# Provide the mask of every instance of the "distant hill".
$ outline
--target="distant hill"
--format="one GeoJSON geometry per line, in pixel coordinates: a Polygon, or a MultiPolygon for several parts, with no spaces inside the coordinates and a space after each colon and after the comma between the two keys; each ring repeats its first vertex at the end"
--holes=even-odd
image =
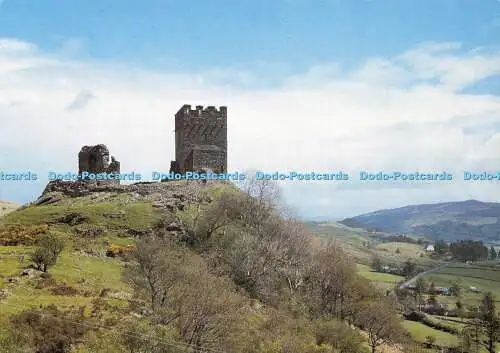
{"type": "Polygon", "coordinates": [[[15,210],[20,207],[20,205],[16,203],[8,201],[0,201],[0,217],[4,216],[4,215],[9,213],[15,210]]]}
{"type": "Polygon", "coordinates": [[[466,200],[468,201],[430,204],[414,205],[393,209],[381,210],[345,219],[340,222],[351,227],[383,230],[394,233],[425,237],[431,239],[453,240],[464,239],[474,239],[486,242],[495,242],[500,241],[500,203],[487,203],[474,200],[466,200]]]}

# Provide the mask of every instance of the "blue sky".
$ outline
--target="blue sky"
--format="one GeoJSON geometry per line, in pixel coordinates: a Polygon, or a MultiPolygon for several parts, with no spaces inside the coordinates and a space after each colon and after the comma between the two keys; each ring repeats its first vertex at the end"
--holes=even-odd
{"type": "Polygon", "coordinates": [[[498,45],[500,36],[500,2],[493,0],[439,0],[373,0],[326,0],[320,1],[298,0],[249,0],[245,1],[207,0],[176,1],[172,0],[105,0],[99,1],[85,0],[4,0],[0,13],[0,34],[4,37],[12,37],[35,43],[44,50],[54,51],[70,45],[80,55],[101,59],[127,61],[141,65],[164,66],[187,71],[218,67],[252,66],[266,63],[280,65],[293,72],[305,70],[311,66],[334,60],[352,66],[367,57],[396,54],[422,42],[463,42],[466,47],[498,45]]]}
{"type": "MultiPolygon", "coordinates": [[[[0,0],[0,154],[5,170],[75,170],[75,157],[82,144],[107,143],[127,170],[167,168],[173,155],[172,126],[173,113],[183,104],[228,105],[229,112],[230,165],[235,169],[327,170],[392,169],[496,168],[500,159],[500,0],[404,0],[342,1],[270,0],[226,1],[220,0],[162,1],[0,0]]],[[[474,198],[498,202],[497,185],[437,185],[409,190],[388,186],[367,190],[355,183],[349,186],[304,184],[285,185],[288,200],[306,217],[340,218],[380,208],[397,207],[411,203],[449,201],[474,198]]],[[[44,182],[26,185],[0,185],[0,198],[26,203],[40,195],[44,182]]]]}

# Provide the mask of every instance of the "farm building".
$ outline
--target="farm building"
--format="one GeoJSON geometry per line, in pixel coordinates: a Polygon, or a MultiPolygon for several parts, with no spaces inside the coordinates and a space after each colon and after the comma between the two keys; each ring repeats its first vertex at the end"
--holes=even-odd
{"type": "Polygon", "coordinates": [[[445,287],[435,287],[434,292],[438,295],[445,295],[447,296],[451,294],[449,288],[445,287]]]}

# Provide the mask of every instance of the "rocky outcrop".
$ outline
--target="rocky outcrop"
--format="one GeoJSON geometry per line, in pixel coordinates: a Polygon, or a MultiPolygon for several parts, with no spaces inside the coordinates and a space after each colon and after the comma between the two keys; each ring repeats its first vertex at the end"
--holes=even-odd
{"type": "MultiPolygon", "coordinates": [[[[65,197],[81,197],[91,195],[97,199],[99,194],[110,193],[126,193],[130,195],[132,199],[151,201],[154,208],[166,209],[171,211],[182,210],[188,203],[199,202],[210,202],[211,200],[201,192],[204,188],[215,183],[226,183],[221,181],[207,182],[207,183],[190,180],[186,181],[150,182],[143,182],[127,185],[123,185],[99,184],[95,182],[83,181],[64,181],[59,180],[49,182],[39,199],[34,202],[35,205],[39,205],[53,203],[58,201],[65,197]]],[[[119,218],[120,214],[108,214],[107,217],[112,218],[119,218]]]]}
{"type": "MultiPolygon", "coordinates": [[[[105,184],[99,183],[95,181],[71,181],[55,180],[49,182],[43,192],[41,197],[49,195],[50,193],[52,197],[55,193],[59,193],[65,196],[74,197],[78,197],[87,196],[95,192],[126,192],[126,188],[121,185],[109,184],[105,184]]],[[[40,199],[36,201],[38,203],[40,199]]]]}

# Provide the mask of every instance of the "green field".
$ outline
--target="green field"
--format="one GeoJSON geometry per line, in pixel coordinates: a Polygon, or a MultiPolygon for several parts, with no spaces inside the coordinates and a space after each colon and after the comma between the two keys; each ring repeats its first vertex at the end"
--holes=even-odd
{"type": "Polygon", "coordinates": [[[370,269],[370,267],[362,264],[357,264],[357,267],[359,274],[372,282],[379,288],[385,290],[394,288],[397,283],[403,281],[404,277],[391,274],[375,272],[370,269]]]}
{"type": "Polygon", "coordinates": [[[381,251],[389,253],[391,257],[392,256],[399,258],[409,259],[411,258],[415,259],[419,259],[422,254],[422,257],[427,257],[426,253],[423,249],[423,245],[416,244],[396,242],[389,242],[385,243],[378,244],[375,248],[377,251],[381,251]]]}
{"type": "MultiPolygon", "coordinates": [[[[326,223],[321,226],[315,225],[311,230],[321,239],[335,241],[348,254],[356,261],[359,274],[369,280],[378,288],[384,290],[391,289],[404,278],[400,276],[372,271],[370,267],[372,261],[375,256],[379,257],[384,264],[401,264],[410,259],[425,269],[437,266],[440,262],[431,258],[429,254],[425,252],[422,245],[416,244],[396,242],[381,242],[380,238],[374,237],[372,233],[359,229],[355,229],[334,223],[326,223]]],[[[456,263],[424,276],[428,283],[434,282],[436,286],[449,287],[458,282],[462,289],[461,301],[467,306],[474,306],[479,303],[485,291],[491,291],[500,303],[500,266],[495,263],[468,264],[456,263]],[[480,293],[474,293],[468,289],[473,285],[482,291],[480,293]]],[[[425,343],[427,336],[432,336],[436,339],[435,344],[445,347],[452,347],[458,344],[458,336],[442,331],[434,329],[421,323],[410,321],[404,321],[403,325],[415,341],[425,343]]],[[[466,324],[466,319],[441,317],[428,315],[429,319],[460,331],[466,324]]],[[[458,298],[451,296],[438,296],[438,301],[449,305],[450,309],[454,309],[458,298]]]]}
{"type": "MultiPolygon", "coordinates": [[[[474,264],[454,263],[424,277],[429,285],[432,281],[436,286],[445,287],[449,287],[456,283],[462,288],[460,299],[466,307],[476,307],[480,302],[483,296],[484,292],[492,292],[500,304],[500,269],[497,264],[479,263],[474,264]],[[468,289],[473,286],[482,291],[478,294],[468,289]]],[[[447,345],[456,343],[458,338],[454,335],[436,330],[419,323],[406,321],[405,326],[410,332],[415,340],[425,342],[425,336],[430,335],[435,336],[437,344],[447,345]]],[[[467,319],[435,316],[428,316],[431,320],[456,329],[460,331],[467,324],[467,319]]],[[[454,309],[459,298],[452,296],[438,296],[437,299],[440,303],[447,303],[450,309],[454,309]]]]}
{"type": "MultiPolygon", "coordinates": [[[[429,274],[424,277],[429,283],[434,282],[436,286],[448,287],[457,282],[462,289],[462,301],[467,305],[475,305],[479,303],[482,297],[485,292],[492,292],[498,301],[500,301],[500,268],[495,264],[475,264],[456,263],[447,266],[436,272],[429,274]],[[480,293],[475,293],[469,290],[472,285],[481,291],[480,293]]],[[[448,303],[454,305],[456,298],[452,297],[440,296],[439,301],[448,303]]]]}
{"type": "Polygon", "coordinates": [[[404,328],[409,332],[415,341],[420,342],[426,342],[426,336],[432,336],[436,339],[435,344],[442,346],[450,347],[458,345],[458,340],[457,336],[442,331],[436,330],[425,325],[421,323],[412,321],[404,321],[403,324],[404,328]]]}
{"type": "Polygon", "coordinates": [[[434,316],[428,316],[430,317],[432,321],[440,323],[449,327],[455,328],[456,329],[460,331],[464,328],[469,320],[469,319],[460,318],[452,317],[438,316],[432,315],[434,316]]]}

